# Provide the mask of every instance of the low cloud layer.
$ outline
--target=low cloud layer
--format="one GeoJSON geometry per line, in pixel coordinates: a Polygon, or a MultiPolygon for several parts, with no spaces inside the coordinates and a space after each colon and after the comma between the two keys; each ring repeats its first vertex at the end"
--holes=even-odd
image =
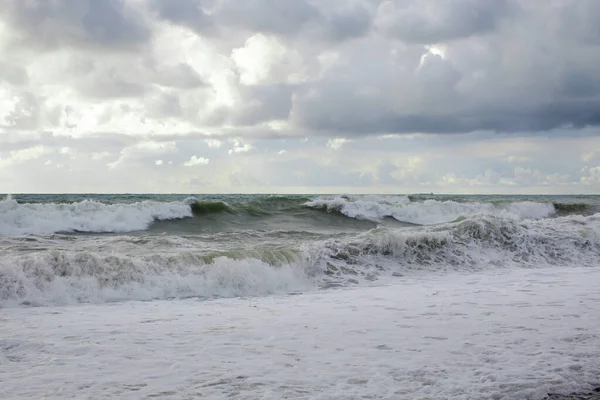
{"type": "Polygon", "coordinates": [[[137,191],[325,191],[332,190],[367,191],[443,190],[450,191],[598,191],[600,111],[600,3],[595,0],[335,0],[324,2],[304,0],[105,0],[3,0],[0,12],[0,184],[12,191],[120,191],[140,173],[153,178],[138,183],[137,191]],[[513,146],[490,157],[469,150],[457,159],[458,149],[487,146],[513,146]],[[535,143],[536,148],[520,149],[523,143],[535,143]]]}

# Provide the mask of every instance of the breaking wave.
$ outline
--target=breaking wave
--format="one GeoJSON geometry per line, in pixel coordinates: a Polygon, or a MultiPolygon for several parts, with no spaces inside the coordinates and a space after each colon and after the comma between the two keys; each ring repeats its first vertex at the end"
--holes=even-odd
{"type": "MultiPolygon", "coordinates": [[[[238,227],[253,222],[257,227],[262,224],[262,218],[268,218],[276,215],[306,226],[316,225],[327,226],[331,221],[341,227],[343,217],[357,221],[372,221],[371,227],[389,218],[408,224],[431,225],[455,221],[477,215],[492,215],[521,220],[551,218],[576,214],[589,215],[599,211],[586,203],[568,203],[529,201],[506,201],[500,202],[440,200],[430,199],[419,200],[413,196],[324,196],[313,198],[298,196],[229,197],[225,200],[189,198],[173,201],[146,200],[127,202],[106,202],[90,199],[70,202],[65,199],[54,202],[18,202],[10,197],[0,202],[0,236],[47,235],[63,232],[106,233],[127,233],[148,230],[155,222],[188,219],[192,218],[195,222],[184,222],[191,232],[210,226],[211,231],[219,231],[219,225],[228,223],[238,227]],[[196,222],[195,229],[189,228],[196,222]]],[[[165,233],[177,231],[178,221],[165,225],[165,233]]]]}
{"type": "Polygon", "coordinates": [[[269,247],[222,251],[197,252],[190,246],[182,246],[169,252],[155,251],[157,238],[149,236],[138,242],[143,250],[136,255],[116,252],[106,253],[91,249],[55,249],[39,252],[12,253],[0,259],[0,306],[71,304],[89,302],[97,303],[124,300],[143,300],[194,297],[207,298],[263,295],[348,285],[383,283],[395,276],[417,273],[434,273],[498,268],[568,266],[572,265],[597,267],[600,256],[600,215],[559,217],[551,219],[524,220],[489,214],[466,217],[456,222],[416,228],[394,228],[381,226],[356,235],[306,241],[291,247],[269,247]]]}
{"type": "Polygon", "coordinates": [[[329,198],[319,198],[305,203],[309,207],[339,213],[352,218],[371,220],[381,220],[387,217],[391,217],[401,222],[423,225],[435,224],[453,221],[458,218],[481,214],[494,214],[522,219],[535,218],[544,218],[556,214],[556,207],[550,203],[541,203],[528,201],[505,203],[493,203],[475,202],[463,203],[450,200],[445,201],[427,200],[420,202],[411,201],[408,197],[397,197],[392,200],[388,199],[381,201],[378,197],[356,198],[345,196],[338,196],[329,198]]]}
{"type": "Polygon", "coordinates": [[[92,200],[86,200],[75,203],[30,203],[20,204],[12,198],[8,198],[0,202],[0,235],[11,236],[34,234],[44,235],[59,232],[129,232],[145,230],[155,221],[192,217],[192,210],[188,202],[166,202],[146,201],[127,204],[106,204],[92,200]]]}

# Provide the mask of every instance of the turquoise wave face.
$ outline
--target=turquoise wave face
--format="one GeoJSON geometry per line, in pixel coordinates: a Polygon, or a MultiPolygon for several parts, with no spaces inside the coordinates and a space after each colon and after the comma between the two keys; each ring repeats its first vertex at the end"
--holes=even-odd
{"type": "Polygon", "coordinates": [[[288,230],[330,234],[363,231],[382,224],[396,227],[425,226],[457,221],[476,215],[493,215],[522,220],[552,218],[573,215],[588,216],[600,212],[600,196],[482,196],[382,195],[318,195],[195,195],[15,195],[0,202],[0,236],[43,235],[58,233],[83,234],[97,233],[112,234],[194,234],[243,231],[248,230],[288,230]]]}

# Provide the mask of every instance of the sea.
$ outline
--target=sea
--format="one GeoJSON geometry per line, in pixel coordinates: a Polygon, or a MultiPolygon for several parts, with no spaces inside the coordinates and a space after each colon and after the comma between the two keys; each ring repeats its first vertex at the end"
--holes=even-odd
{"type": "Polygon", "coordinates": [[[0,206],[0,306],[37,306],[196,297],[201,298],[255,296],[357,285],[385,284],[408,273],[442,273],[449,270],[466,271],[495,268],[528,268],[544,266],[597,265],[600,254],[600,196],[566,196],[318,195],[288,196],[274,195],[36,195],[6,195],[0,206]]]}
{"type": "Polygon", "coordinates": [[[552,390],[587,390],[600,382],[600,297],[600,195],[453,195],[431,194],[365,195],[5,194],[0,202],[0,398],[110,398],[390,398],[507,398],[539,399],[552,390]],[[462,379],[468,374],[460,389],[447,378],[462,379]],[[453,376],[449,364],[463,375],[453,376]]]}

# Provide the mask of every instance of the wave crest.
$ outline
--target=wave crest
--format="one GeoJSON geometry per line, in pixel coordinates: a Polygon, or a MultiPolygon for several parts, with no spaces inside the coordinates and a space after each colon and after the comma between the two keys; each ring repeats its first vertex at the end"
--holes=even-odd
{"type": "MultiPolygon", "coordinates": [[[[76,250],[57,249],[38,252],[9,252],[0,261],[0,305],[37,304],[41,305],[189,297],[258,296],[320,287],[343,286],[388,279],[393,275],[421,272],[459,271],[494,268],[565,266],[596,266],[600,257],[600,213],[588,217],[574,216],[535,220],[521,220],[491,215],[475,215],[456,222],[417,228],[395,228],[381,226],[359,234],[303,242],[294,247],[261,247],[233,250],[203,250],[196,246],[157,246],[168,238],[160,236],[148,236],[136,241],[137,254],[130,254],[127,250],[110,255],[99,253],[96,240],[89,248],[82,247],[76,250]]],[[[55,239],[37,238],[42,245],[55,239]]]]}
{"type": "Polygon", "coordinates": [[[85,200],[80,202],[63,204],[49,203],[28,203],[20,204],[10,198],[0,201],[0,235],[9,236],[16,236],[32,234],[44,235],[60,232],[132,232],[147,229],[153,221],[187,218],[192,216],[190,205],[185,202],[165,202],[145,201],[127,204],[106,204],[92,200],[85,200]]]}
{"type": "Polygon", "coordinates": [[[318,198],[305,203],[305,206],[332,212],[336,212],[352,218],[379,221],[387,217],[393,218],[398,221],[412,224],[427,225],[450,222],[460,218],[480,214],[499,215],[521,219],[534,218],[544,218],[554,215],[556,211],[553,205],[548,203],[540,203],[528,201],[496,204],[491,203],[475,202],[463,203],[450,200],[440,201],[430,199],[422,201],[412,201],[407,197],[397,197],[393,200],[372,199],[367,197],[354,198],[346,196],[318,198]]]}
{"type": "Polygon", "coordinates": [[[273,293],[307,289],[309,285],[299,269],[292,264],[283,265],[278,268],[256,259],[235,260],[227,257],[217,257],[207,264],[198,259],[192,262],[188,256],[164,256],[156,255],[146,258],[119,255],[103,256],[88,252],[79,253],[73,252],[54,251],[38,255],[31,255],[8,263],[4,261],[0,263],[0,305],[43,305],[54,304],[97,303],[127,300],[144,300],[195,297],[208,298],[269,295],[273,293]]]}

